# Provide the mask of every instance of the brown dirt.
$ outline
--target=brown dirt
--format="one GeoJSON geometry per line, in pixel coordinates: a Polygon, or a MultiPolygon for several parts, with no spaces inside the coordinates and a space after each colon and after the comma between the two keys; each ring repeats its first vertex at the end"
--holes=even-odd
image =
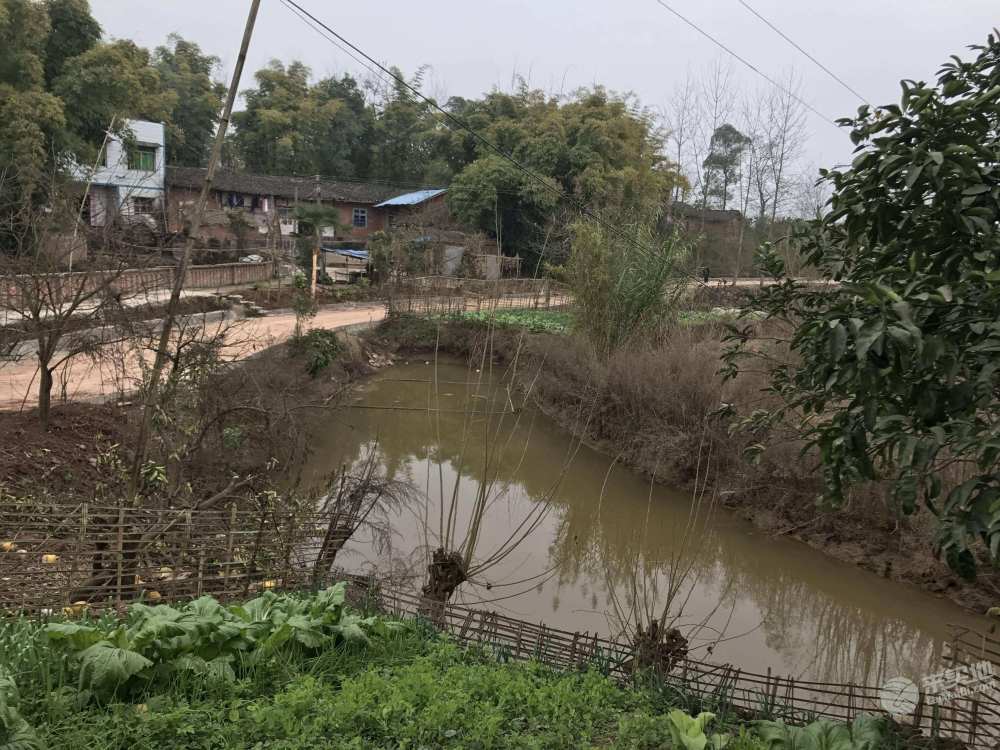
{"type": "Polygon", "coordinates": [[[131,429],[128,423],[127,409],[111,404],[74,403],[54,406],[51,418],[51,428],[47,431],[42,430],[35,410],[20,412],[0,412],[0,433],[5,437],[0,444],[0,482],[7,487],[8,491],[44,487],[49,494],[74,493],[83,488],[92,487],[100,480],[101,472],[97,465],[97,457],[116,444],[127,444],[131,429]]]}
{"type": "MultiPolygon", "coordinates": [[[[979,614],[997,602],[1000,576],[983,571],[972,584],[960,579],[932,553],[933,520],[925,514],[899,518],[888,504],[885,488],[876,484],[858,488],[847,507],[829,510],[816,505],[821,488],[816,457],[800,455],[801,444],[788,436],[773,434],[762,439],[770,446],[756,467],[741,458],[744,444],[761,441],[761,436],[730,436],[726,424],[709,416],[724,402],[760,407],[760,382],[748,377],[724,386],[717,377],[721,347],[718,328],[704,326],[680,331],[654,349],[622,353],[609,363],[599,363],[588,349],[570,338],[540,334],[526,336],[519,352],[521,373],[531,373],[535,403],[552,419],[596,449],[665,484],[690,490],[708,460],[711,484],[725,506],[770,534],[793,537],[839,560],[850,562],[884,577],[920,587],[979,614]],[[581,397],[586,392],[593,400],[585,432],[581,434],[581,397]]],[[[438,330],[434,324],[410,318],[388,319],[371,336],[384,348],[401,351],[433,351],[438,330]]],[[[465,357],[483,346],[483,332],[456,322],[441,327],[437,350],[465,357]]],[[[510,360],[518,346],[516,334],[497,330],[491,348],[499,360],[510,360]]]]}

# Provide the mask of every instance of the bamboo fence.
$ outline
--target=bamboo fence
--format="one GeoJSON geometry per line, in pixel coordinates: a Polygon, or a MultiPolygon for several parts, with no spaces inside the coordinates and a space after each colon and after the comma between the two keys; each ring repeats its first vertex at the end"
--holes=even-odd
{"type": "MultiPolygon", "coordinates": [[[[749,672],[732,665],[685,659],[660,679],[665,687],[699,699],[705,709],[731,710],[748,717],[769,717],[799,725],[823,718],[846,722],[861,714],[885,714],[881,701],[884,689],[880,686],[802,680],[787,676],[749,672]]],[[[558,669],[569,670],[597,666],[624,682],[632,677],[633,649],[627,642],[609,639],[595,633],[566,631],[460,605],[449,605],[436,625],[464,644],[488,647],[499,659],[536,660],[558,669]]],[[[932,705],[923,691],[909,715],[895,717],[898,722],[928,736],[955,738],[970,748],[1000,748],[1000,701],[995,693],[980,693],[951,701],[944,705],[932,705]]],[[[374,588],[370,596],[379,610],[401,617],[417,616],[421,609],[421,599],[412,593],[374,588]]]]}
{"type": "Polygon", "coordinates": [[[385,286],[387,314],[400,314],[442,316],[471,312],[522,309],[548,309],[567,305],[570,301],[568,290],[562,285],[547,279],[510,279],[488,280],[433,276],[408,279],[385,286]]]}
{"type": "MultiPolygon", "coordinates": [[[[221,600],[246,598],[266,589],[298,590],[319,588],[337,580],[351,580],[352,599],[398,617],[416,617],[428,609],[415,593],[334,569],[334,559],[354,523],[332,511],[270,506],[248,508],[235,505],[207,509],[145,508],[81,502],[79,505],[5,506],[0,522],[0,609],[55,616],[84,600],[95,610],[107,606],[121,610],[134,600],[179,601],[209,594],[221,600]]],[[[862,713],[881,713],[881,687],[800,680],[792,677],[749,672],[732,665],[685,659],[661,676],[664,686],[698,699],[705,708],[732,710],[747,716],[779,718],[798,725],[821,717],[846,721],[862,713]]],[[[433,623],[464,644],[483,647],[502,660],[535,660],[565,671],[596,666],[622,681],[633,678],[633,650],[628,642],[588,632],[570,632],[463,605],[450,604],[437,612],[433,623]]],[[[898,721],[926,734],[957,738],[972,748],[1000,747],[1000,702],[994,692],[980,692],[939,705],[922,693],[912,712],[898,721]]],[[[965,664],[984,659],[1000,664],[1000,643],[991,637],[958,631],[949,646],[953,662],[965,664]]]]}
{"type": "Polygon", "coordinates": [[[222,599],[248,596],[263,588],[295,588],[328,582],[335,554],[346,540],[351,519],[342,518],[338,513],[282,507],[241,508],[236,505],[205,510],[178,508],[136,508],[85,502],[74,506],[6,507],[0,517],[0,609],[51,613],[82,601],[96,607],[120,606],[139,598],[166,602],[189,599],[207,593],[222,599]]]}

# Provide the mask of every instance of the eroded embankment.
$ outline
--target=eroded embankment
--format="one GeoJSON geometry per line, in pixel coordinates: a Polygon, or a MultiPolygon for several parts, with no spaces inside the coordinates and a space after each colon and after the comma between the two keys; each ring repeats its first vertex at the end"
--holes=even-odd
{"type": "Polygon", "coordinates": [[[846,508],[829,509],[816,505],[820,487],[815,459],[801,453],[801,444],[791,433],[732,437],[725,423],[712,415],[723,402],[734,403],[743,414],[762,405],[760,378],[751,374],[724,385],[717,376],[722,348],[720,328],[706,324],[679,329],[654,347],[617,354],[611,361],[600,361],[589,348],[573,337],[497,330],[487,336],[483,325],[454,322],[438,324],[413,318],[389,319],[365,338],[367,345],[389,353],[440,352],[510,365],[518,385],[529,390],[536,405],[560,425],[595,448],[662,483],[694,492],[704,486],[732,510],[770,534],[792,536],[839,560],[851,562],[884,577],[920,587],[978,613],[995,604],[996,576],[981,575],[973,584],[961,580],[933,555],[931,518],[923,517],[899,518],[887,504],[884,486],[874,485],[858,489],[846,508]],[[742,457],[746,444],[760,441],[769,445],[758,464],[752,465],[742,457]]]}

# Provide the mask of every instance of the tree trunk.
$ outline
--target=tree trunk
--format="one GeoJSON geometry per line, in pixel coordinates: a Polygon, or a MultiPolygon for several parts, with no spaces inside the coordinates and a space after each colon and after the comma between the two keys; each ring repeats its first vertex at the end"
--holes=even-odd
{"type": "Polygon", "coordinates": [[[39,419],[43,430],[48,430],[51,406],[51,392],[53,385],[53,377],[52,370],[48,367],[47,363],[40,366],[40,378],[38,396],[38,409],[39,419]]]}
{"type": "Polygon", "coordinates": [[[431,563],[428,567],[428,582],[422,587],[419,614],[436,623],[443,623],[447,603],[460,585],[467,580],[467,575],[464,560],[459,552],[447,552],[441,547],[433,552],[431,563]]]}

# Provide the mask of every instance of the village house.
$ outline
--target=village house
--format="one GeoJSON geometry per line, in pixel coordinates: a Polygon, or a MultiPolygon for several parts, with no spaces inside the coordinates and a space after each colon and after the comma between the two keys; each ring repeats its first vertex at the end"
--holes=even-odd
{"type": "MultiPolygon", "coordinates": [[[[387,211],[378,207],[383,202],[403,192],[398,188],[375,183],[321,180],[310,178],[253,174],[228,170],[218,170],[215,175],[212,192],[199,235],[204,240],[226,246],[236,243],[250,247],[252,238],[261,241],[268,237],[290,237],[296,233],[295,205],[319,202],[339,210],[340,232],[330,228],[323,232],[330,240],[347,241],[364,245],[372,234],[386,227],[387,211]]],[[[168,167],[166,172],[168,229],[173,232],[184,232],[201,189],[205,174],[202,168],[168,167]]]]}
{"type": "Polygon", "coordinates": [[[424,224],[429,222],[435,224],[446,223],[451,220],[444,200],[448,189],[423,189],[395,196],[378,204],[374,207],[383,212],[385,217],[384,222],[387,227],[392,228],[410,225],[414,223],[424,224]]]}
{"type": "Polygon", "coordinates": [[[106,227],[121,217],[131,221],[144,221],[155,227],[160,225],[164,206],[165,184],[165,134],[163,124],[138,120],[130,120],[126,122],[127,136],[124,140],[116,136],[109,137],[101,153],[96,170],[91,166],[77,169],[82,183],[89,183],[83,214],[89,225],[96,227],[106,227]]]}

